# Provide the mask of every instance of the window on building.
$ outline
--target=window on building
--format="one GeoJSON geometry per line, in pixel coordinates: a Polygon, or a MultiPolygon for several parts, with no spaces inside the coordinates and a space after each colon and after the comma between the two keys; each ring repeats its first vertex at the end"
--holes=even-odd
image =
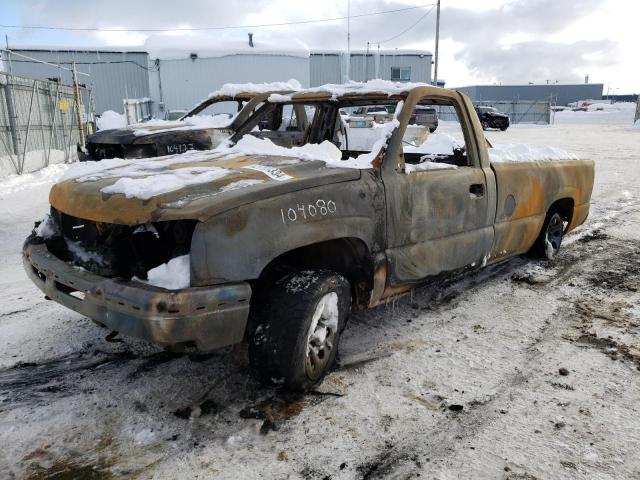
{"type": "Polygon", "coordinates": [[[391,67],[391,81],[410,81],[411,77],[411,67],[391,67]]]}

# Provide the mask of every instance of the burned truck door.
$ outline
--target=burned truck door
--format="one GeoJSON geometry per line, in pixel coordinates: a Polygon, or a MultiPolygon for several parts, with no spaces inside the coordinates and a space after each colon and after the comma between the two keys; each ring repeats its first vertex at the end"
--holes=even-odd
{"type": "MultiPolygon", "coordinates": [[[[419,166],[425,157],[402,153],[401,144],[410,114],[418,102],[409,96],[405,102],[400,118],[400,125],[393,135],[383,162],[383,180],[386,192],[388,225],[387,236],[388,281],[392,287],[418,281],[443,272],[480,264],[490,250],[493,239],[493,227],[489,210],[496,207],[490,203],[485,175],[475,148],[453,149],[451,155],[435,155],[429,165],[419,166]],[[406,167],[405,162],[414,162],[414,168],[406,167]]],[[[466,145],[473,141],[472,128],[455,96],[440,100],[440,104],[447,103],[457,111],[466,145]]],[[[420,99],[420,104],[425,103],[426,99],[420,99]]]]}

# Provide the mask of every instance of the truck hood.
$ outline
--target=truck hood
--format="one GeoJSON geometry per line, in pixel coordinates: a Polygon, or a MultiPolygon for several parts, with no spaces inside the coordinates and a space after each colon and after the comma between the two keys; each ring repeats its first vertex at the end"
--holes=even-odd
{"type": "Polygon", "coordinates": [[[183,139],[191,133],[195,137],[199,136],[202,132],[217,130],[231,134],[232,130],[226,127],[212,128],[201,128],[191,125],[185,125],[184,122],[174,122],[176,123],[157,125],[141,125],[134,128],[129,127],[120,129],[101,130],[88,137],[87,142],[97,144],[112,144],[123,145],[153,143],[159,138],[175,135],[179,133],[183,139]]]}
{"type": "Polygon", "coordinates": [[[50,192],[50,204],[57,210],[74,217],[100,222],[127,225],[135,225],[153,221],[192,219],[204,221],[213,216],[233,208],[290,192],[327,184],[359,179],[361,173],[359,169],[327,167],[323,160],[302,160],[290,157],[254,155],[221,156],[206,152],[190,152],[186,154],[141,160],[125,160],[115,159],[75,164],[64,177],[70,177],[54,185],[50,192]]]}

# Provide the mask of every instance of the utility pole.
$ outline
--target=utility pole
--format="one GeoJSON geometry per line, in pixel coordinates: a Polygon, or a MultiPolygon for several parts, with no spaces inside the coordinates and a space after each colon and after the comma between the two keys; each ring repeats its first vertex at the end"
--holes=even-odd
{"type": "Polygon", "coordinates": [[[72,72],[73,90],[74,98],[76,106],[76,116],[78,125],[79,137],[79,142],[81,147],[85,146],[84,130],[83,125],[81,109],[81,100],[79,90],[79,86],[77,78],[76,64],[74,60],[72,63],[72,72]]]}
{"type": "Polygon", "coordinates": [[[348,27],[347,36],[347,51],[345,79],[344,83],[350,80],[350,62],[351,58],[350,47],[350,0],[348,0],[348,8],[347,23],[348,27]]]}
{"type": "Polygon", "coordinates": [[[439,44],[439,37],[440,15],[440,0],[437,0],[436,28],[435,51],[435,56],[434,77],[433,84],[437,86],[438,78],[438,66],[439,44]]]}

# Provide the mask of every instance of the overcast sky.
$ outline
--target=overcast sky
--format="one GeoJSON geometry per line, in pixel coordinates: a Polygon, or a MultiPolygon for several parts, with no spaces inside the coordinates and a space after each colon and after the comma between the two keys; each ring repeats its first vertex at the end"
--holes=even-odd
{"type": "MultiPolygon", "coordinates": [[[[638,60],[640,4],[638,0],[442,0],[440,58],[439,76],[451,87],[480,83],[508,83],[583,82],[587,73],[591,82],[605,83],[604,92],[627,93],[640,92],[640,64],[638,60]]],[[[119,28],[162,28],[227,26],[294,21],[342,16],[347,14],[347,0],[302,1],[298,0],[227,0],[223,2],[206,0],[95,0],[88,2],[69,0],[0,0],[0,24],[74,27],[119,28]]],[[[9,45],[43,44],[85,46],[100,45],[142,45],[148,34],[137,32],[74,32],[0,28],[0,33],[9,36],[9,45]]],[[[252,29],[256,42],[297,38],[313,49],[346,49],[347,21],[335,21],[327,23],[252,29]]],[[[375,44],[397,35],[417,21],[431,6],[422,9],[351,19],[351,49],[365,49],[368,41],[375,44]]],[[[381,48],[404,48],[434,50],[435,14],[434,10],[412,29],[395,39],[382,44],[381,48]]],[[[351,0],[352,15],[426,4],[436,0],[351,0]]],[[[221,41],[246,39],[247,28],[210,33],[221,41]]]]}

